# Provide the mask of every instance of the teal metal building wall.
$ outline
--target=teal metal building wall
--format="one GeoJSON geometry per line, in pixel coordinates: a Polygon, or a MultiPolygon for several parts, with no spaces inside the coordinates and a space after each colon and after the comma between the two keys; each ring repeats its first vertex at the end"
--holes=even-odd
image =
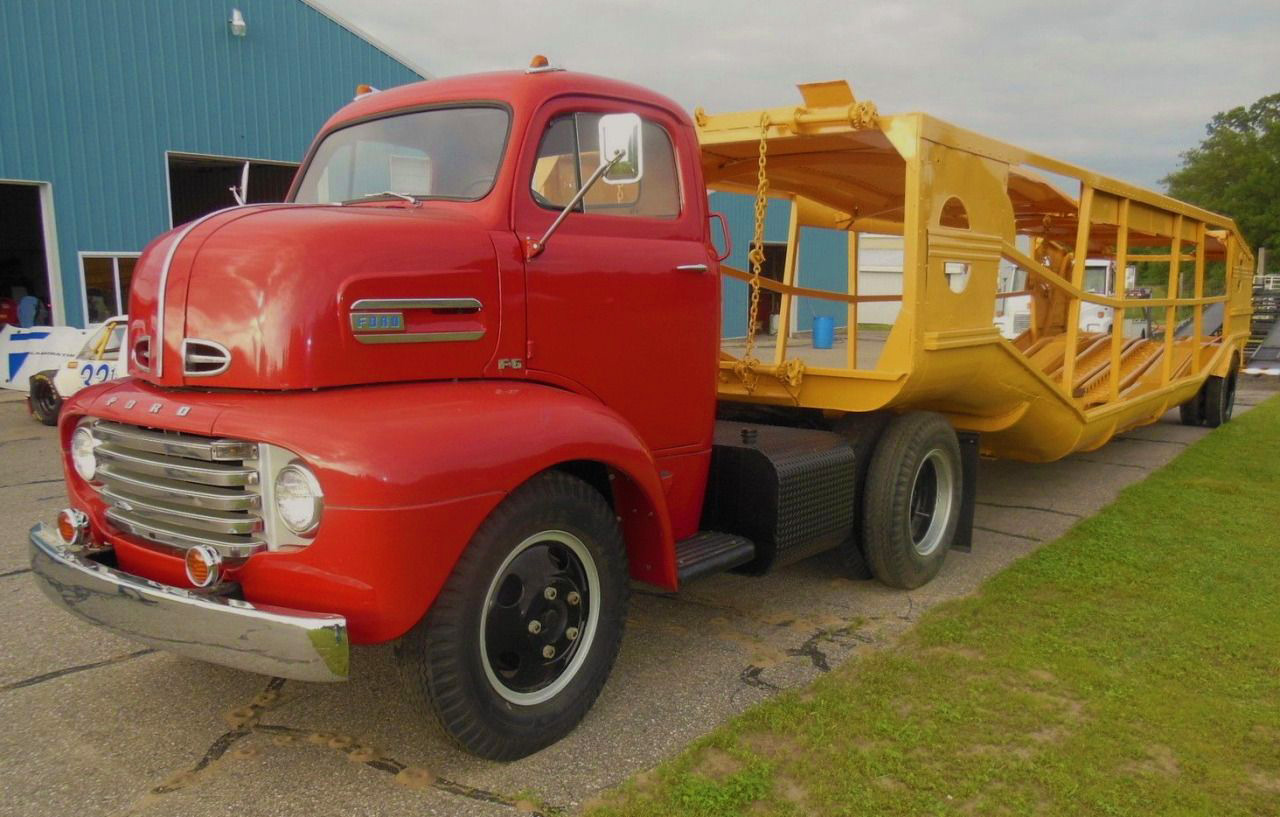
{"type": "Polygon", "coordinates": [[[350,100],[358,82],[386,88],[422,79],[417,72],[300,0],[0,0],[0,178],[51,184],[66,323],[83,326],[78,251],[136,252],[169,227],[166,151],[298,162],[318,127],[338,108],[350,100]],[[240,9],[249,27],[245,37],[232,36],[228,23],[233,7],[240,9]]]}
{"type": "MultiPolygon", "coordinates": [[[[840,293],[848,292],[848,234],[843,231],[801,227],[799,254],[797,258],[797,285],[818,290],[840,293]]],[[[711,210],[725,215],[732,240],[732,253],[724,262],[730,266],[749,271],[747,255],[754,228],[754,197],[742,194],[712,193],[710,197],[711,210]]],[[[749,286],[745,283],[725,276],[722,280],[722,335],[727,338],[746,336],[749,286]]],[[[811,298],[796,298],[795,309],[799,331],[810,331],[814,315],[833,316],[836,327],[847,325],[847,306],[841,302],[811,298]]],[[[772,198],[766,211],[765,243],[786,243],[790,216],[790,202],[772,198]]]]}

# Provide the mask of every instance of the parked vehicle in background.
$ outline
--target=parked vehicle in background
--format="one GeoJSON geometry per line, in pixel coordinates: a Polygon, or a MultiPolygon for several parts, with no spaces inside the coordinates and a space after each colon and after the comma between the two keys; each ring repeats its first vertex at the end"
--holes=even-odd
{"type": "MultiPolygon", "coordinates": [[[[996,307],[995,322],[1004,337],[1014,339],[1027,329],[1032,321],[1030,295],[1014,295],[1001,300],[996,307]]],[[[1088,259],[1085,268],[1084,290],[1092,295],[1116,296],[1115,262],[1107,259],[1088,259]]],[[[1116,308],[1107,305],[1090,303],[1080,305],[1079,330],[1091,333],[1110,333],[1116,308]]],[[[1012,293],[1024,289],[1027,278],[1025,271],[1016,267],[1002,265],[999,291],[1012,293]]],[[[1125,317],[1124,337],[1145,338],[1149,334],[1148,319],[1125,317]]],[[[1126,267],[1125,288],[1129,298],[1150,297],[1149,291],[1144,297],[1136,287],[1136,264],[1126,267]]]]}
{"type": "Polygon", "coordinates": [[[56,425],[64,401],[85,387],[98,384],[123,376],[127,371],[125,339],[128,317],[123,315],[108,319],[90,337],[78,354],[61,367],[39,372],[30,376],[27,401],[30,413],[43,424],[51,426],[56,425]]]}
{"type": "MultiPolygon", "coordinates": [[[[1108,296],[1115,296],[1117,292],[1117,282],[1116,265],[1114,261],[1103,259],[1090,259],[1086,261],[1085,271],[1084,290],[1092,294],[1108,296]]],[[[1099,304],[1082,304],[1080,311],[1080,330],[1087,332],[1110,333],[1115,317],[1115,307],[1099,304]]],[[[1147,336],[1147,321],[1126,317],[1123,336],[1143,338],[1147,336]]],[[[1137,266],[1133,264],[1126,266],[1124,286],[1126,293],[1134,293],[1136,289],[1137,266]]]]}

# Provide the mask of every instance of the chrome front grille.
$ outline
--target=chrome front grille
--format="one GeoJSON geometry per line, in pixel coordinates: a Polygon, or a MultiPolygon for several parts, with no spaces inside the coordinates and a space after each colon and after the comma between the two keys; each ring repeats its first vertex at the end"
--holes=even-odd
{"type": "Polygon", "coordinates": [[[267,548],[264,530],[257,445],[250,442],[156,430],[100,420],[90,426],[95,439],[96,476],[102,497],[108,504],[107,519],[126,533],[181,551],[196,545],[208,545],[226,559],[242,559],[267,548]]]}

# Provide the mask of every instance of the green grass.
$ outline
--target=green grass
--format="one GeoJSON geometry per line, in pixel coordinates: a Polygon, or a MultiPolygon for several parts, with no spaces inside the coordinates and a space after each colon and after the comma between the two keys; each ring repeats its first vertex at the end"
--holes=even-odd
{"type": "Polygon", "coordinates": [[[1272,400],[1213,433],[1066,535],[988,581],[976,596],[932,610],[898,646],[855,660],[801,691],[782,694],[732,720],[658,769],[632,779],[591,811],[592,817],[765,814],[794,815],[1280,815],[1280,400],[1272,400]]]}

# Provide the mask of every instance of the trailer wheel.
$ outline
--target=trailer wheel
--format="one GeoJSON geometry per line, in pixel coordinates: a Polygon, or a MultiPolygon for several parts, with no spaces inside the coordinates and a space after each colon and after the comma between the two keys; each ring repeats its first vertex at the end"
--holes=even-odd
{"type": "Polygon", "coordinates": [[[1180,420],[1183,425],[1194,426],[1204,425],[1205,419],[1205,393],[1206,389],[1202,387],[1191,400],[1179,406],[1180,420]]]}
{"type": "Polygon", "coordinates": [[[466,750],[492,760],[513,760],[530,754],[566,736],[589,710],[607,679],[621,644],[629,591],[626,552],[616,518],[601,494],[581,479],[552,470],[528,482],[503,501],[476,533],[430,611],[396,646],[396,655],[406,681],[425,701],[445,731],[466,750]]]}
{"type": "Polygon", "coordinates": [[[1226,423],[1231,419],[1234,407],[1239,363],[1234,358],[1227,377],[1210,376],[1203,387],[1204,397],[1204,425],[1214,429],[1226,423]]]}
{"type": "Polygon", "coordinates": [[[954,538],[961,510],[962,465],[956,433],[942,416],[928,412],[915,412],[893,418],[872,455],[863,507],[863,543],[872,571],[878,580],[895,588],[912,589],[927,583],[938,573],[954,538]]]}
{"type": "Polygon", "coordinates": [[[37,420],[47,426],[56,426],[63,401],[58,395],[52,381],[51,373],[41,372],[30,376],[28,403],[30,411],[37,420]]]}

